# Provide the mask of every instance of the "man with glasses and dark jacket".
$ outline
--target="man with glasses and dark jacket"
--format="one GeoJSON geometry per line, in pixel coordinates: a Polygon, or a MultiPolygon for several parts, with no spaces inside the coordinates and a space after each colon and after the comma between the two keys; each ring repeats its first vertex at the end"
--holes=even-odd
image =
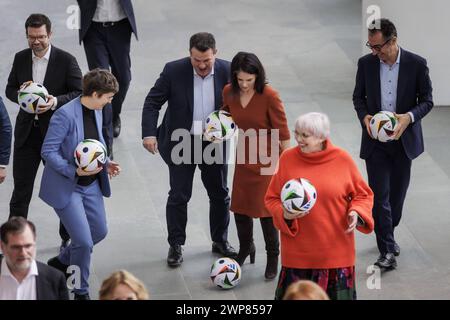
{"type": "MultiPolygon", "coordinates": [[[[51,117],[55,110],[81,94],[81,71],[75,57],[51,44],[51,22],[48,17],[42,14],[31,14],[25,22],[25,30],[29,48],[16,53],[6,88],[6,95],[13,103],[18,103],[18,90],[32,81],[41,84],[49,91],[47,104],[38,106],[37,114],[30,114],[21,109],[17,115],[14,133],[13,174],[14,182],[14,188],[10,204],[10,216],[21,216],[27,219],[29,206],[32,197],[34,182],[41,160],[41,148],[51,117]]],[[[69,237],[64,227],[60,224],[60,235],[62,239],[62,247],[68,246],[69,237]]]]}
{"type": "Polygon", "coordinates": [[[369,184],[374,193],[374,201],[373,214],[377,243],[380,255],[375,265],[384,269],[394,269],[397,265],[396,256],[400,256],[400,247],[396,241],[394,235],[395,228],[399,225],[404,202],[409,184],[412,160],[419,156],[424,150],[424,146],[421,123],[421,119],[427,115],[433,107],[432,92],[432,85],[429,75],[429,70],[425,59],[400,47],[397,42],[397,32],[393,23],[387,19],[374,20],[369,28],[367,46],[372,52],[359,59],[353,98],[353,103],[362,127],[362,137],[360,157],[366,161],[369,184]],[[373,116],[381,110],[393,112],[397,119],[398,124],[393,133],[394,140],[386,143],[375,140],[370,133],[369,124],[373,116]]]}

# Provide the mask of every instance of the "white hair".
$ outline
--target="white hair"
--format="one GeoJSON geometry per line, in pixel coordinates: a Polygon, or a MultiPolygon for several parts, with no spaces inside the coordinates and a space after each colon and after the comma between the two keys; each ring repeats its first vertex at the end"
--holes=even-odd
{"type": "Polygon", "coordinates": [[[317,112],[310,112],[300,116],[296,119],[295,126],[296,130],[303,132],[307,132],[317,138],[323,139],[327,139],[330,134],[330,122],[328,117],[326,114],[317,112]]]}

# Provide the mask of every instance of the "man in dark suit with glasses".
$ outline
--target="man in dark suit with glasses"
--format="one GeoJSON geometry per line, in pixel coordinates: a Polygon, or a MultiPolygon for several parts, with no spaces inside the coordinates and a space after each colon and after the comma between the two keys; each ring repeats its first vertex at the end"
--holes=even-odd
{"type": "Polygon", "coordinates": [[[375,265],[385,269],[391,269],[397,266],[396,256],[400,256],[400,247],[396,241],[394,235],[395,228],[399,225],[404,202],[409,184],[412,160],[419,156],[424,150],[424,146],[421,123],[421,119],[427,115],[433,107],[432,92],[432,85],[429,75],[429,70],[425,59],[400,47],[397,42],[397,31],[393,23],[387,19],[374,20],[369,28],[367,46],[372,52],[359,59],[353,98],[353,103],[362,127],[362,137],[360,155],[366,162],[369,184],[374,193],[373,213],[377,243],[380,255],[375,265]],[[374,114],[382,110],[394,112],[399,123],[393,133],[395,140],[385,143],[379,142],[371,136],[369,124],[374,114]]]}

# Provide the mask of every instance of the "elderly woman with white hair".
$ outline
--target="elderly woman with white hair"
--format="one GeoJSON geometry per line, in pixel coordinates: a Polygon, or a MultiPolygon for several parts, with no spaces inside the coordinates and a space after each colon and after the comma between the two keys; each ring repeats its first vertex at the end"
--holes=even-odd
{"type": "Polygon", "coordinates": [[[329,138],[330,126],[328,117],[322,113],[312,112],[300,116],[295,122],[295,136],[298,146],[286,150],[280,157],[278,172],[273,176],[265,197],[266,207],[272,214],[275,227],[281,231],[281,253],[282,267],[274,299],[281,300],[288,286],[298,280],[312,280],[322,287],[332,300],[356,299],[355,278],[355,251],[354,232],[355,228],[364,233],[372,233],[374,225],[372,215],[373,193],[361,175],[355,163],[347,152],[331,143],[329,138]],[[309,212],[297,214],[287,212],[282,203],[280,196],[282,188],[288,180],[305,177],[317,190],[317,201],[309,212]]]}

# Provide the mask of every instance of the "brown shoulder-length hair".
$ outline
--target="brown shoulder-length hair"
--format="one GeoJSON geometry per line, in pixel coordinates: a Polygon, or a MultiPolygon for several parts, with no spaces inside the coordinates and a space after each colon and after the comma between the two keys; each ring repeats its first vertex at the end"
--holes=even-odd
{"type": "Polygon", "coordinates": [[[91,96],[95,91],[100,96],[106,93],[117,93],[119,90],[119,85],[117,80],[113,74],[109,70],[97,68],[90,71],[84,75],[82,83],[82,96],[91,96]]]}
{"type": "Polygon", "coordinates": [[[127,285],[131,289],[133,290],[136,295],[138,300],[148,300],[149,296],[148,292],[143,283],[132,274],[125,270],[120,270],[111,274],[108,278],[104,280],[101,286],[99,293],[99,300],[108,300],[111,298],[112,294],[117,287],[121,284],[127,285]]]}
{"type": "Polygon", "coordinates": [[[265,72],[264,68],[262,64],[258,58],[254,53],[244,52],[238,52],[232,60],[230,69],[231,75],[230,74],[232,92],[236,95],[239,93],[240,89],[237,78],[237,74],[241,71],[251,74],[256,76],[255,83],[255,88],[254,88],[257,93],[263,93],[265,85],[267,84],[265,72]]]}

